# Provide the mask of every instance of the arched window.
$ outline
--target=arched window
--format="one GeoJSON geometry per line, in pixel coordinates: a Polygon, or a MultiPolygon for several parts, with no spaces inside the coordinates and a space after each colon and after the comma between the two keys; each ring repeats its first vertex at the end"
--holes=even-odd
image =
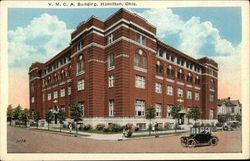
{"type": "Polygon", "coordinates": [[[199,76],[196,76],[195,79],[195,84],[199,84],[198,85],[200,84],[200,80],[199,76]]]}
{"type": "Polygon", "coordinates": [[[134,65],[137,67],[139,67],[139,54],[136,53],[135,56],[134,61],[134,65]]]}
{"type": "Polygon", "coordinates": [[[84,57],[85,56],[81,55],[78,57],[77,64],[77,73],[84,72],[85,70],[84,57]]]}
{"type": "Polygon", "coordinates": [[[194,81],[193,80],[193,77],[191,73],[188,73],[187,77],[187,81],[190,82],[194,81]]]}
{"type": "Polygon", "coordinates": [[[142,68],[147,69],[147,57],[146,56],[142,56],[142,68]]]}
{"type": "Polygon", "coordinates": [[[161,65],[160,61],[157,61],[156,66],[156,72],[163,74],[164,72],[163,66],[161,65]]]}
{"type": "Polygon", "coordinates": [[[167,71],[166,75],[167,73],[167,77],[168,75],[170,78],[172,66],[170,65],[168,65],[167,69],[166,73],[167,71]]]}
{"type": "Polygon", "coordinates": [[[181,79],[182,69],[180,69],[177,74],[177,78],[180,79],[181,79]]]}

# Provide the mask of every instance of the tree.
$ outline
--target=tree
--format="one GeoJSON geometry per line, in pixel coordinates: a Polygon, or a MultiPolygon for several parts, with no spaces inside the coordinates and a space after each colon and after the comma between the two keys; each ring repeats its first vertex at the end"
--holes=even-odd
{"type": "Polygon", "coordinates": [[[71,119],[73,119],[76,125],[76,135],[74,136],[77,136],[78,131],[77,127],[78,121],[82,121],[83,113],[83,109],[77,104],[73,104],[70,108],[70,113],[71,119]]]}
{"type": "Polygon", "coordinates": [[[155,118],[156,116],[156,111],[155,107],[152,106],[152,107],[147,108],[145,112],[146,116],[145,114],[146,119],[149,119],[150,120],[149,131],[149,136],[151,134],[152,126],[151,120],[155,118]]]}
{"type": "Polygon", "coordinates": [[[45,115],[45,120],[47,121],[48,125],[48,131],[49,129],[49,125],[54,119],[54,115],[52,111],[48,111],[45,115]]]}
{"type": "Polygon", "coordinates": [[[60,109],[57,116],[59,120],[60,124],[60,133],[61,131],[61,126],[64,122],[66,119],[66,115],[64,111],[65,110],[60,109]]]}
{"type": "Polygon", "coordinates": [[[30,117],[30,113],[28,109],[25,109],[21,111],[20,114],[20,120],[24,122],[25,123],[25,127],[27,127],[27,123],[30,117]]]}
{"type": "Polygon", "coordinates": [[[12,105],[8,105],[7,112],[7,121],[11,122],[10,123],[10,127],[11,125],[11,124],[13,117],[13,110],[12,105]]]}
{"type": "Polygon", "coordinates": [[[243,117],[239,114],[237,114],[236,117],[236,121],[237,121],[241,122],[242,118],[243,117]]]}
{"type": "Polygon", "coordinates": [[[21,111],[21,107],[19,104],[13,111],[13,118],[15,121],[15,127],[17,123],[20,119],[19,118],[21,111]]]}
{"type": "Polygon", "coordinates": [[[172,117],[172,118],[176,120],[175,127],[175,133],[177,129],[177,123],[179,116],[179,112],[181,111],[181,107],[177,105],[173,105],[175,106],[172,106],[170,113],[172,117]]]}
{"type": "Polygon", "coordinates": [[[189,121],[192,117],[192,115],[190,111],[189,110],[186,114],[186,116],[188,119],[188,123],[189,125],[189,121]]]}
{"type": "Polygon", "coordinates": [[[217,122],[224,123],[227,121],[227,115],[218,115],[217,120],[219,121],[217,122]]]}
{"type": "Polygon", "coordinates": [[[201,114],[200,113],[199,108],[195,106],[196,107],[192,107],[189,112],[190,114],[191,119],[193,119],[196,123],[196,119],[197,121],[199,119],[201,114]]]}
{"type": "Polygon", "coordinates": [[[34,121],[37,123],[37,129],[38,127],[38,123],[40,119],[41,121],[41,117],[39,112],[35,112],[33,116],[34,121]]]}

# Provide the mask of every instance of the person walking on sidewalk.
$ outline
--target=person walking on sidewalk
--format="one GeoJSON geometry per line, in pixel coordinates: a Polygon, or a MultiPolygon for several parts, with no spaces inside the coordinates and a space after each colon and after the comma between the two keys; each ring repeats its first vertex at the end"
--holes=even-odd
{"type": "Polygon", "coordinates": [[[70,134],[72,130],[72,124],[70,122],[69,124],[70,134]]]}

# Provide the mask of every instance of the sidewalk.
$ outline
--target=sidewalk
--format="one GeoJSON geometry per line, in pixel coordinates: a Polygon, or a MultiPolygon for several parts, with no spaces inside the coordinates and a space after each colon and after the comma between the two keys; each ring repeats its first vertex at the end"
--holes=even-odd
{"type": "MultiPolygon", "coordinates": [[[[123,137],[123,136],[122,132],[117,134],[103,134],[91,133],[80,131],[78,131],[78,134],[88,135],[90,136],[79,136],[77,137],[82,137],[90,139],[99,140],[110,140],[110,141],[124,140],[139,139],[154,138],[155,136],[142,137],[134,138],[129,138],[123,137]]],[[[145,132],[135,132],[134,131],[133,136],[138,135],[149,134],[149,132],[147,131],[145,132]]],[[[158,131],[157,134],[166,133],[172,133],[176,131],[174,130],[168,130],[166,131],[158,131]]],[[[188,130],[177,130],[177,132],[185,132],[188,130]]],[[[64,132],[69,132],[69,130],[66,130],[62,129],[61,131],[64,132]]],[[[39,129],[46,129],[44,130],[48,129],[44,127],[39,127],[39,129]]],[[[52,129],[54,130],[50,132],[56,131],[60,131],[59,129],[52,129]]],[[[168,136],[166,135],[162,135],[159,137],[168,136]]],[[[70,132],[73,134],[76,132],[74,131],[70,132]]],[[[155,134],[155,132],[151,132],[151,134],[155,134]]]]}

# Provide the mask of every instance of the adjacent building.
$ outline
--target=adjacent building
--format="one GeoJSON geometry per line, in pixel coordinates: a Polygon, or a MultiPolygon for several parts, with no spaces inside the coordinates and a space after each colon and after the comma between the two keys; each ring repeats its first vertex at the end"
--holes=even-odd
{"type": "Polygon", "coordinates": [[[229,96],[228,98],[220,99],[218,101],[217,111],[217,115],[229,115],[231,116],[230,119],[235,120],[237,115],[243,116],[242,115],[242,105],[239,100],[231,100],[229,96]]]}
{"type": "Polygon", "coordinates": [[[37,62],[33,63],[29,69],[30,87],[30,109],[41,113],[43,118],[47,110],[52,110],[56,113],[59,109],[64,109],[69,118],[70,112],[70,106],[73,104],[79,104],[83,110],[83,122],[92,124],[101,123],[114,123],[125,124],[129,122],[137,125],[141,128],[145,128],[148,122],[145,118],[145,110],[152,105],[156,108],[156,120],[160,123],[173,122],[170,113],[172,105],[179,105],[183,108],[180,114],[179,124],[183,124],[187,123],[185,115],[189,108],[195,106],[199,107],[201,114],[201,120],[216,120],[217,97],[218,67],[216,62],[206,57],[199,59],[195,59],[183,53],[156,38],[156,28],[143,18],[124,9],[121,9],[104,21],[92,16],[87,20],[78,25],[77,29],[71,34],[71,41],[68,47],[46,62],[44,63],[37,62]]]}

